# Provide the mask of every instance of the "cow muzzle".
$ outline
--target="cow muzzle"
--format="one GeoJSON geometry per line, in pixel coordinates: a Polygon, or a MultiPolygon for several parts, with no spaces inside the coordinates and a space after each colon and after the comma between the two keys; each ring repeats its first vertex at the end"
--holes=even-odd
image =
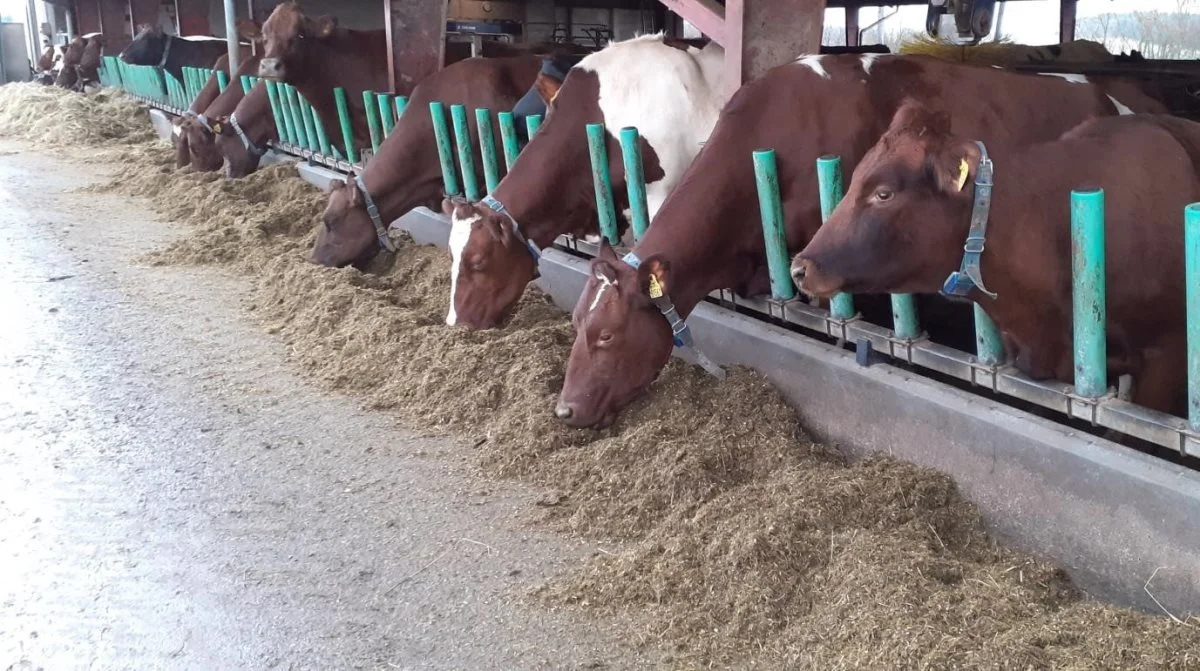
{"type": "Polygon", "coordinates": [[[264,78],[277,79],[282,78],[285,73],[283,61],[277,58],[264,58],[260,61],[259,70],[259,76],[264,78]]]}

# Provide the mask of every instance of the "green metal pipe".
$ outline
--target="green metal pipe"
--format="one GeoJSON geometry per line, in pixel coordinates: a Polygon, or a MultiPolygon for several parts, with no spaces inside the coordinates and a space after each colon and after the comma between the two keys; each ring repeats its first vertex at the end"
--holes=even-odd
{"type": "Polygon", "coordinates": [[[493,128],[492,127],[490,110],[486,108],[477,108],[475,111],[486,189],[488,193],[492,192],[500,182],[499,158],[497,152],[493,128]]]}
{"type": "Polygon", "coordinates": [[[352,123],[345,89],[341,87],[336,87],[334,91],[342,135],[345,145],[345,154],[348,161],[355,164],[358,163],[359,155],[357,150],[354,145],[354,140],[352,123]]]}
{"type": "Polygon", "coordinates": [[[603,123],[587,124],[586,129],[596,202],[601,234],[614,246],[619,243],[614,199],[612,190],[606,140],[607,132],[603,123]]]}
{"type": "Polygon", "coordinates": [[[384,138],[389,137],[395,126],[396,119],[391,95],[386,93],[380,93],[376,95],[376,100],[382,125],[384,138]]]}
{"type": "Polygon", "coordinates": [[[395,99],[396,116],[397,122],[403,115],[407,108],[409,100],[407,96],[396,96],[395,99]]]}
{"type": "Polygon", "coordinates": [[[322,120],[313,108],[312,114],[314,125],[317,136],[317,143],[320,153],[327,156],[331,154],[331,148],[327,133],[322,120]]]}
{"type": "Polygon", "coordinates": [[[903,340],[916,340],[920,335],[920,327],[915,302],[911,294],[891,294],[891,300],[893,315],[893,328],[896,338],[903,340]]]}
{"type": "Polygon", "coordinates": [[[480,200],[484,195],[481,191],[475,171],[473,149],[469,132],[469,123],[464,105],[451,105],[451,115],[453,124],[455,143],[457,150],[465,194],[466,198],[472,202],[480,200]]]}
{"type": "Polygon", "coordinates": [[[455,168],[449,125],[447,121],[443,104],[439,102],[430,102],[429,107],[444,184],[445,193],[450,196],[460,195],[461,191],[455,168]]]}
{"type": "Polygon", "coordinates": [[[1073,190],[1071,194],[1071,219],[1073,283],[1074,357],[1075,390],[1078,395],[1087,398],[1096,398],[1107,392],[1106,309],[1104,212],[1105,206],[1103,189],[1073,190]]]}
{"type": "Polygon", "coordinates": [[[649,218],[643,162],[640,146],[640,134],[636,127],[625,127],[620,133],[624,171],[631,214],[631,224],[636,240],[641,240],[649,226],[649,218]]]}
{"type": "Polygon", "coordinates": [[[288,84],[284,84],[284,92],[288,100],[289,108],[296,137],[296,145],[303,148],[308,148],[310,144],[300,102],[299,96],[294,86],[288,84]]]}
{"type": "Polygon", "coordinates": [[[283,115],[283,111],[279,97],[276,82],[272,80],[267,80],[266,85],[268,95],[274,121],[277,131],[277,135],[280,141],[290,143],[287,126],[283,115]]]}
{"type": "Polygon", "coordinates": [[[287,94],[287,85],[282,83],[277,83],[276,87],[281,110],[287,133],[286,141],[290,144],[294,145],[298,145],[300,140],[299,132],[295,124],[294,116],[290,100],[287,94]]]}
{"type": "MultiPolygon", "coordinates": [[[[826,223],[842,198],[844,191],[840,156],[830,156],[821,157],[817,159],[818,182],[822,221],[826,223]]],[[[851,319],[855,314],[852,297],[845,293],[838,293],[830,299],[830,315],[836,319],[851,319]]]]}
{"type": "Polygon", "coordinates": [[[1189,424],[1192,431],[1200,431],[1200,202],[1187,205],[1184,212],[1185,254],[1186,319],[1188,363],[1188,414],[1189,424]]]}
{"type": "Polygon", "coordinates": [[[542,115],[533,114],[526,117],[527,136],[531,140],[540,127],[542,120],[542,115]]]}
{"type": "Polygon", "coordinates": [[[367,119],[372,148],[372,155],[377,154],[384,137],[382,132],[376,95],[373,91],[365,90],[362,94],[365,112],[367,119]]]}
{"type": "Polygon", "coordinates": [[[240,81],[243,91],[244,95],[249,95],[251,90],[252,86],[249,75],[240,75],[240,81]]]}
{"type": "Polygon", "coordinates": [[[775,152],[772,148],[753,151],[752,156],[758,194],[760,210],[772,295],[776,300],[788,300],[795,298],[796,290],[790,276],[790,270],[779,185],[775,152]]]}
{"type": "Polygon", "coordinates": [[[320,152],[320,144],[317,135],[315,121],[316,114],[310,104],[302,96],[298,96],[302,120],[305,128],[306,142],[306,147],[311,151],[316,152],[320,152]]]}
{"type": "Polygon", "coordinates": [[[520,148],[519,139],[515,124],[515,118],[512,112],[499,112],[498,119],[501,135],[506,168],[506,172],[511,172],[513,166],[519,154],[520,148]]]}
{"type": "Polygon", "coordinates": [[[976,357],[978,362],[984,365],[1000,365],[1004,359],[1004,348],[1002,339],[999,331],[990,317],[979,304],[974,304],[974,322],[976,337],[976,357]]]}
{"type": "Polygon", "coordinates": [[[224,71],[218,70],[216,74],[219,90],[222,94],[228,86],[229,82],[229,75],[224,71]]]}

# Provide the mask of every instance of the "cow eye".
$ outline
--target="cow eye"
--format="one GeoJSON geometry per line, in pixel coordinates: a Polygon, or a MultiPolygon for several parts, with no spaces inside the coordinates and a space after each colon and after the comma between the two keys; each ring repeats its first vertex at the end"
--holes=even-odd
{"type": "Polygon", "coordinates": [[[610,332],[602,332],[598,339],[598,344],[602,346],[606,346],[612,343],[613,338],[613,334],[610,332]]]}
{"type": "Polygon", "coordinates": [[[886,187],[879,187],[872,196],[879,202],[886,202],[891,200],[894,195],[894,191],[886,187]]]}

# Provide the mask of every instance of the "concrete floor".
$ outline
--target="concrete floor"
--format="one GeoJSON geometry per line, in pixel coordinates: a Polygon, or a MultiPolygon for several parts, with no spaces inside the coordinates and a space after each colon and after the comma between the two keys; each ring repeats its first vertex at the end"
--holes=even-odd
{"type": "Polygon", "coordinates": [[[245,282],[211,268],[147,267],[133,260],[181,232],[148,211],[112,196],[72,193],[98,171],[0,141],[0,489],[0,669],[626,668],[656,663],[618,641],[609,624],[528,604],[525,592],[594,549],[521,527],[538,492],[477,478],[466,465],[466,446],[400,429],[385,415],[362,411],[352,399],[323,392],[296,375],[283,344],[270,336],[245,312],[245,282]]]}

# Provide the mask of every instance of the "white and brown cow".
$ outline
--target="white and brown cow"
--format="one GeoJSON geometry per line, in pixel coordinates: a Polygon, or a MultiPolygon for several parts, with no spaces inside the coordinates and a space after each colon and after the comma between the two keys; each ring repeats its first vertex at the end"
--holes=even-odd
{"type": "Polygon", "coordinates": [[[636,127],[640,132],[649,211],[652,217],[678,182],[710,134],[728,97],[722,78],[723,50],[713,42],[701,49],[660,35],[647,35],[614,44],[581,60],[569,73],[558,90],[552,91],[546,121],[487,201],[478,205],[446,200],[442,207],[451,217],[452,282],[447,324],[465,324],[475,328],[490,328],[502,322],[536,272],[535,248],[547,246],[562,233],[597,234],[598,226],[585,125],[600,122],[606,126],[610,175],[619,211],[627,207],[625,176],[618,137],[622,127],[636,127]]]}

